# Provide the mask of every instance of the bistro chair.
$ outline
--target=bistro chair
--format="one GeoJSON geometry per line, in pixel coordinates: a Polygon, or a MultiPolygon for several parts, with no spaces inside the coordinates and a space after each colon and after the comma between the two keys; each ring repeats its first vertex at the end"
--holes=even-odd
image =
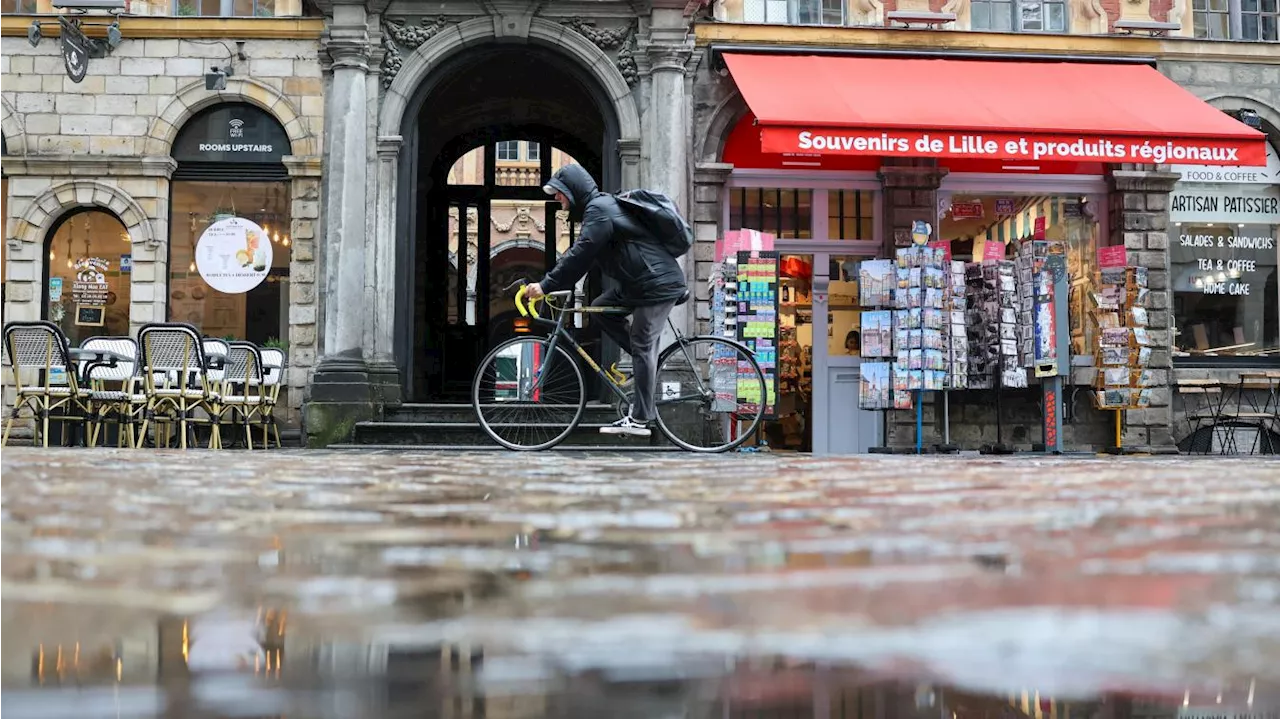
{"type": "Polygon", "coordinates": [[[252,428],[254,419],[261,409],[263,383],[262,360],[257,346],[247,342],[231,342],[229,348],[229,353],[220,393],[220,413],[214,421],[221,422],[223,413],[229,413],[233,425],[243,425],[246,447],[253,450],[252,428]]]}
{"type": "Polygon", "coordinates": [[[114,366],[104,365],[94,365],[87,368],[84,373],[89,386],[94,418],[89,440],[90,446],[96,446],[99,431],[104,423],[113,419],[117,429],[117,447],[126,446],[134,447],[137,443],[135,433],[145,408],[146,400],[137,363],[138,343],[130,337],[91,337],[80,344],[83,350],[111,352],[132,359],[119,362],[114,366]]]}
{"type": "Polygon", "coordinates": [[[10,363],[16,395],[12,412],[5,426],[0,445],[6,445],[13,426],[24,408],[32,412],[43,448],[49,446],[50,420],[84,425],[89,407],[90,394],[81,388],[77,375],[77,369],[70,359],[68,339],[57,325],[46,321],[8,322],[4,327],[4,343],[10,363]],[[24,376],[29,379],[34,375],[34,383],[24,382],[24,376]],[[55,381],[56,376],[61,376],[63,381],[55,381]]]}
{"type": "Polygon", "coordinates": [[[267,347],[259,350],[262,362],[263,383],[262,381],[261,405],[258,416],[259,420],[262,425],[264,447],[269,447],[269,432],[274,433],[277,449],[282,447],[279,429],[274,416],[281,388],[283,384],[287,360],[286,354],[281,348],[267,347]]]}
{"type": "Polygon", "coordinates": [[[188,445],[188,431],[193,431],[196,424],[206,421],[212,426],[210,447],[220,446],[216,413],[212,410],[220,400],[209,376],[210,364],[204,352],[200,336],[194,327],[179,323],[152,323],[143,326],[138,334],[139,358],[146,402],[138,445],[145,441],[148,428],[152,423],[165,424],[164,440],[160,439],[157,426],[157,445],[168,442],[168,429],[176,423],[180,433],[180,448],[186,449],[188,445]],[[194,415],[196,410],[202,410],[207,416],[203,420],[194,415]]]}

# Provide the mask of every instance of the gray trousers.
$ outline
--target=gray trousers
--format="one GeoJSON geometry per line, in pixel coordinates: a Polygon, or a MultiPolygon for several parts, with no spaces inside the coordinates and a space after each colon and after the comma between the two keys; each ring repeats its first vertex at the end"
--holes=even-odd
{"type": "MultiPolygon", "coordinates": [[[[634,378],[631,417],[637,421],[652,421],[657,418],[656,405],[658,359],[661,335],[667,319],[674,306],[674,302],[633,308],[630,323],[624,315],[596,315],[593,320],[599,322],[603,331],[620,346],[622,350],[631,356],[633,361],[634,378]]],[[[617,290],[607,290],[592,302],[592,306],[622,306],[617,290]]]]}

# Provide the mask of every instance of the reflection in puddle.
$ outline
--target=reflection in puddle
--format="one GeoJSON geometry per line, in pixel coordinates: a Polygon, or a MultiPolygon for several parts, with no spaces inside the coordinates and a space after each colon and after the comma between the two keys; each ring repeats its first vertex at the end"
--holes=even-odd
{"type": "Polygon", "coordinates": [[[934,719],[1280,719],[1280,465],[1251,462],[1166,460],[808,460],[800,458],[590,458],[483,455],[297,453],[221,454],[217,481],[191,481],[207,470],[208,453],[7,451],[4,468],[2,688],[0,710],[6,718],[208,717],[525,719],[595,717],[934,719]]]}

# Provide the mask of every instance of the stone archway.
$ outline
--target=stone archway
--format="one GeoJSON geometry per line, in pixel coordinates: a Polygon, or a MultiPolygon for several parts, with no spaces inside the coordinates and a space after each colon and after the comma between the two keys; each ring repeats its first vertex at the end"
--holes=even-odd
{"type": "MultiPolygon", "coordinates": [[[[404,59],[399,71],[385,93],[379,117],[378,134],[380,138],[402,136],[412,100],[432,72],[451,56],[484,41],[509,40],[513,38],[498,34],[498,29],[506,25],[505,19],[477,18],[446,28],[425,42],[404,59]]],[[[532,17],[522,38],[559,51],[577,62],[592,75],[609,96],[619,125],[619,142],[640,141],[641,133],[639,114],[626,80],[603,51],[580,35],[563,25],[542,18],[532,17]]]]}
{"type": "Polygon", "coordinates": [[[694,155],[699,163],[717,163],[722,161],[725,144],[738,123],[749,110],[744,99],[739,92],[735,91],[715,106],[708,115],[706,125],[707,130],[698,137],[694,155]]]}
{"type": "MultiPolygon", "coordinates": [[[[519,201],[542,205],[548,200],[536,185],[519,189],[495,181],[490,167],[481,186],[453,190],[446,178],[448,169],[463,153],[499,140],[519,140],[567,151],[597,177],[605,189],[620,189],[623,144],[639,145],[639,119],[629,85],[605,53],[573,29],[539,18],[530,18],[523,45],[502,41],[492,20],[476,20],[445,27],[405,57],[384,95],[379,118],[377,233],[379,271],[394,279],[398,301],[392,325],[378,334],[389,338],[405,392],[415,399],[437,401],[454,395],[462,380],[448,373],[478,361],[490,337],[484,326],[492,319],[490,261],[497,247],[489,247],[490,201],[519,201]],[[437,304],[419,297],[424,287],[439,286],[445,279],[446,267],[455,267],[440,250],[447,229],[442,218],[460,206],[479,207],[478,226],[485,228],[482,252],[477,252],[477,268],[458,269],[458,276],[475,280],[476,311],[473,322],[461,327],[442,315],[437,304]],[[449,352],[450,361],[435,361],[449,352]]],[[[554,259],[555,247],[542,246],[547,258],[554,259]]]]}
{"type": "Polygon", "coordinates": [[[163,156],[170,155],[172,144],[183,125],[199,111],[215,104],[242,101],[259,107],[273,116],[281,125],[290,139],[293,156],[313,156],[319,154],[319,144],[299,110],[289,98],[274,88],[251,78],[228,78],[226,89],[221,91],[206,90],[202,80],[182,87],[151,123],[145,145],[145,154],[163,156]]]}
{"type": "Polygon", "coordinates": [[[9,155],[18,156],[27,154],[27,139],[21,116],[6,96],[0,99],[0,129],[3,133],[7,150],[9,155]]]}
{"type": "Polygon", "coordinates": [[[121,221],[129,235],[132,244],[142,244],[153,249],[159,246],[161,242],[145,212],[136,200],[116,186],[94,180],[82,179],[72,179],[54,184],[30,203],[17,221],[14,238],[27,243],[42,243],[51,227],[58,218],[75,209],[88,207],[104,209],[112,213],[121,221]]]}
{"type": "Polygon", "coordinates": [[[1280,111],[1269,103],[1248,93],[1234,91],[1226,93],[1212,94],[1202,98],[1209,104],[1218,109],[1226,111],[1237,110],[1246,108],[1255,111],[1265,124],[1273,129],[1268,133],[1268,140],[1274,144],[1280,144],[1280,116],[1280,111]]]}

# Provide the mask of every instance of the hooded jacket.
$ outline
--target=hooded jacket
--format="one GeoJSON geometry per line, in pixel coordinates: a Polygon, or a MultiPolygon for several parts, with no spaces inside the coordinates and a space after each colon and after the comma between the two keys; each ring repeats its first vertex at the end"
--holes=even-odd
{"type": "Polygon", "coordinates": [[[593,264],[598,264],[603,273],[619,283],[622,302],[631,307],[655,305],[678,300],[686,291],[684,272],[678,262],[649,232],[626,212],[612,195],[600,191],[595,181],[582,166],[571,164],[559,170],[544,188],[551,194],[557,191],[569,198],[569,216],[571,221],[582,223],[581,231],[572,245],[539,283],[545,293],[571,289],[589,270],[593,264]]]}

